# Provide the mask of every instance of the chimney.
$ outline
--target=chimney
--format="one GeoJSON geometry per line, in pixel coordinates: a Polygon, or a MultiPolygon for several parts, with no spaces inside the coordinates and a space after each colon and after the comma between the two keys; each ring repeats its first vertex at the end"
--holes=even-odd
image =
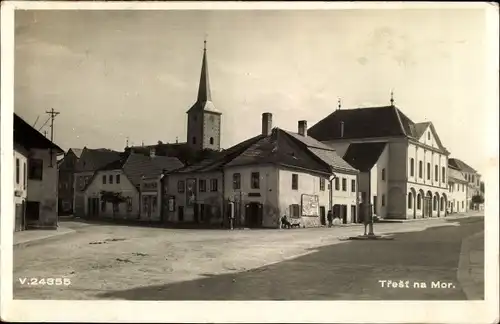
{"type": "Polygon", "coordinates": [[[306,137],[307,137],[307,121],[305,120],[300,120],[302,121],[298,121],[298,131],[299,135],[306,137]]]}
{"type": "Polygon", "coordinates": [[[156,152],[155,148],[150,148],[150,157],[155,157],[156,156],[156,152]]]}
{"type": "Polygon", "coordinates": [[[272,114],[270,113],[263,113],[262,116],[262,135],[266,135],[267,136],[271,135],[272,127],[272,114]]]}
{"type": "Polygon", "coordinates": [[[340,123],[340,138],[343,138],[344,136],[344,123],[342,120],[340,123]]]}

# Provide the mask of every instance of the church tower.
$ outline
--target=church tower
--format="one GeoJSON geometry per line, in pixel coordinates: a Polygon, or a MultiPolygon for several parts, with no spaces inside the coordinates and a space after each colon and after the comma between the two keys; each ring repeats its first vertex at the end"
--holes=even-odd
{"type": "Polygon", "coordinates": [[[211,100],[211,95],[208,70],[206,45],[206,41],[205,39],[200,80],[197,100],[195,103],[187,112],[188,117],[187,132],[187,142],[190,147],[196,150],[212,149],[213,150],[220,150],[221,132],[221,117],[222,113],[217,110],[211,100]]]}

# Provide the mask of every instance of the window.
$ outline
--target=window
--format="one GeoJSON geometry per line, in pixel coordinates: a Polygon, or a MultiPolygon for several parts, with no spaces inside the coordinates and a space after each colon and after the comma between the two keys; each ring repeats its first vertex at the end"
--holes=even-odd
{"type": "Polygon", "coordinates": [[[109,184],[113,184],[113,175],[109,175],[109,184]]]}
{"type": "Polygon", "coordinates": [[[411,192],[409,192],[408,195],[408,209],[412,209],[413,208],[412,204],[413,200],[413,196],[411,192]]]}
{"type": "Polygon", "coordinates": [[[130,211],[128,212],[132,211],[132,199],[131,197],[127,197],[127,211],[130,211]]]}
{"type": "Polygon", "coordinates": [[[233,176],[233,189],[240,189],[241,187],[241,174],[239,173],[234,173],[233,176]]]}
{"type": "Polygon", "coordinates": [[[475,181],[475,177],[476,176],[472,175],[472,180],[473,184],[475,181]]]}
{"type": "Polygon", "coordinates": [[[300,208],[299,204],[293,204],[291,205],[290,206],[290,217],[293,218],[300,218],[300,208]]]}
{"type": "Polygon", "coordinates": [[[385,194],[382,195],[381,204],[383,206],[385,206],[385,194]]]}
{"type": "Polygon", "coordinates": [[[192,137],[192,144],[196,144],[196,137],[192,137]]]}
{"type": "Polygon", "coordinates": [[[410,160],[410,176],[414,176],[414,160],[412,157],[410,160]]]}
{"type": "Polygon", "coordinates": [[[185,191],[185,182],[183,180],[179,180],[177,184],[178,193],[184,193],[185,191]]]}
{"type": "Polygon", "coordinates": [[[435,181],[439,181],[439,174],[438,167],[439,166],[435,165],[434,176],[435,174],[435,181]]]}
{"type": "Polygon", "coordinates": [[[27,167],[26,162],[24,162],[23,175],[24,190],[25,188],[26,190],[27,182],[27,167]]]}
{"type": "Polygon", "coordinates": [[[445,167],[442,167],[442,182],[444,183],[446,182],[445,179],[446,172],[445,169],[446,171],[445,167]]]}
{"type": "Polygon", "coordinates": [[[385,169],[386,168],[382,169],[382,172],[381,177],[384,182],[385,180],[385,169]]]}
{"type": "Polygon", "coordinates": [[[462,208],[464,208],[464,201],[462,201],[461,206],[462,204],[462,208]]]}
{"type": "Polygon", "coordinates": [[[214,192],[218,191],[218,180],[216,179],[211,179],[210,182],[210,189],[213,193],[214,192]]]}
{"type": "Polygon", "coordinates": [[[423,162],[421,161],[419,161],[419,178],[423,178],[423,162]]]}
{"type": "Polygon", "coordinates": [[[343,178],[342,179],[342,191],[347,191],[347,179],[343,178]]]}
{"type": "Polygon", "coordinates": [[[32,180],[42,180],[43,176],[43,160],[39,159],[29,159],[28,165],[29,169],[28,178],[32,180]]]}
{"type": "Polygon", "coordinates": [[[102,183],[105,184],[106,184],[107,177],[108,176],[104,175],[102,177],[102,183]]]}
{"type": "Polygon", "coordinates": [[[419,193],[417,196],[417,209],[420,210],[421,208],[421,196],[419,193]]]}
{"type": "Polygon", "coordinates": [[[101,199],[101,212],[105,212],[106,210],[106,201],[103,199],[101,199]]]}
{"type": "Polygon", "coordinates": [[[335,190],[340,190],[340,185],[339,178],[335,178],[335,190]]]}
{"type": "Polygon", "coordinates": [[[210,141],[209,139],[211,145],[215,144],[214,143],[214,138],[212,137],[210,137],[210,141]]]}
{"type": "Polygon", "coordinates": [[[121,181],[119,173],[117,176],[116,174],[116,183],[119,184],[120,184],[120,179],[121,181]]]}
{"type": "Polygon", "coordinates": [[[324,178],[320,178],[320,191],[325,191],[325,184],[326,182],[324,178]]]}
{"type": "Polygon", "coordinates": [[[16,183],[19,184],[20,182],[20,162],[19,158],[16,158],[16,183]]]}
{"type": "Polygon", "coordinates": [[[351,181],[351,192],[356,192],[356,182],[353,178],[351,181]]]}
{"type": "Polygon", "coordinates": [[[292,190],[298,190],[298,174],[292,174],[292,190]]]}
{"type": "Polygon", "coordinates": [[[201,192],[205,192],[206,190],[206,180],[202,179],[200,179],[199,182],[199,191],[201,192]]]}
{"type": "Polygon", "coordinates": [[[260,187],[260,176],[259,172],[252,172],[251,175],[251,188],[254,189],[259,189],[260,187]]]}
{"type": "Polygon", "coordinates": [[[431,167],[430,163],[427,163],[427,180],[430,180],[431,178],[431,167]]]}

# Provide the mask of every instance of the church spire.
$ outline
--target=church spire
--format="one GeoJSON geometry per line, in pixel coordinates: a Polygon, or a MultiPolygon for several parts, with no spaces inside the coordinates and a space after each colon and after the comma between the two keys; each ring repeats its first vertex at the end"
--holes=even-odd
{"type": "Polygon", "coordinates": [[[204,42],[204,46],[201,73],[199,86],[197,102],[202,103],[209,101],[211,101],[211,95],[209,79],[208,68],[206,48],[206,44],[207,42],[205,38],[204,42]]]}

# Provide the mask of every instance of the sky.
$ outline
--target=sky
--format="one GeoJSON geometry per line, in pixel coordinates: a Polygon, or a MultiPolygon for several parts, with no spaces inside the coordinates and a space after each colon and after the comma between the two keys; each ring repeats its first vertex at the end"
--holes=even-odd
{"type": "MultiPolygon", "coordinates": [[[[392,89],[396,106],[415,122],[432,121],[441,140],[453,157],[460,158],[481,172],[489,164],[484,144],[487,134],[484,125],[491,113],[491,106],[487,106],[487,67],[484,11],[465,9],[408,10],[274,10],[216,11],[199,10],[155,11],[17,11],[15,19],[15,112],[31,124],[42,127],[49,116],[44,112],[52,108],[61,113],[55,119],[55,142],[63,148],[78,147],[124,149],[127,139],[133,145],[186,140],[187,111],[196,100],[205,36],[213,104],[222,112],[222,147],[226,148],[261,132],[261,113],[272,112],[274,126],[296,132],[298,120],[307,120],[310,127],[336,109],[338,98],[342,100],[342,109],[388,105],[392,89]]],[[[41,129],[49,131],[48,124],[41,129]]]]}

